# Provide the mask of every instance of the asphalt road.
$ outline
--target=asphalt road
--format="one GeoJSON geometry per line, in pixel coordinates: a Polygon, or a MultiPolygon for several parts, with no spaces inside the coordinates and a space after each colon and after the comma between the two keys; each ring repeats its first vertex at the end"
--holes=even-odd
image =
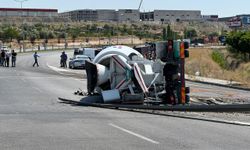
{"type": "Polygon", "coordinates": [[[138,150],[167,149],[217,149],[236,150],[234,149],[248,150],[250,146],[250,128],[246,127],[193,120],[137,113],[87,107],[79,107],[58,103],[57,97],[77,98],[72,93],[79,88],[86,89],[86,81],[81,74],[82,70],[77,70],[73,72],[58,69],[60,52],[54,52],[50,53],[41,53],[40,62],[40,67],[32,67],[33,59],[31,54],[18,55],[18,63],[16,68],[0,68],[0,150],[45,150],[49,149],[54,150],[77,150],[81,149],[88,150],[98,149],[103,150],[130,150],[134,149],[138,150]]]}

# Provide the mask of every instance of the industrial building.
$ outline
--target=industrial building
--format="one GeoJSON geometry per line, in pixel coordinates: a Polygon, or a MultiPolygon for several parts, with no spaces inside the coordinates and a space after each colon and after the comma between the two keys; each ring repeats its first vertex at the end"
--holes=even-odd
{"type": "Polygon", "coordinates": [[[201,11],[182,10],[154,10],[154,21],[182,21],[199,20],[201,19],[201,11]]]}
{"type": "Polygon", "coordinates": [[[167,10],[155,10],[151,12],[139,12],[139,10],[135,9],[120,9],[116,11],[117,10],[100,10],[102,9],[96,10],[88,9],[84,9],[82,10],[77,10],[61,13],[58,15],[61,17],[70,19],[73,21],[117,21],[122,22],[127,21],[131,22],[146,21],[151,21],[160,22],[165,21],[163,22],[175,21],[179,21],[184,20],[182,21],[198,20],[202,19],[201,11],[197,10],[167,10]]]}
{"type": "Polygon", "coordinates": [[[140,17],[142,21],[147,21],[164,22],[181,21],[199,20],[201,19],[201,11],[183,10],[155,10],[151,12],[145,12],[141,13],[140,17]]]}
{"type": "Polygon", "coordinates": [[[24,9],[16,8],[0,8],[0,17],[57,17],[58,15],[58,10],[56,9],[40,9],[22,8],[24,9]]]}
{"type": "Polygon", "coordinates": [[[203,20],[208,21],[218,21],[219,17],[218,15],[203,15],[202,18],[203,20]]]}
{"type": "Polygon", "coordinates": [[[84,9],[80,10],[76,10],[62,13],[59,14],[60,17],[70,19],[73,21],[118,21],[122,22],[127,21],[139,21],[140,19],[140,14],[138,10],[130,9],[121,9],[117,11],[116,10],[106,9],[100,9],[96,10],[90,9],[84,9]]]}
{"type": "Polygon", "coordinates": [[[81,10],[77,10],[61,13],[60,12],[59,17],[70,19],[73,21],[115,21],[117,17],[116,16],[116,11],[114,10],[110,10],[104,9],[96,10],[88,9],[85,9],[81,10]]]}
{"type": "Polygon", "coordinates": [[[117,20],[120,22],[128,21],[131,22],[138,22],[140,19],[140,12],[136,9],[121,9],[117,11],[117,20]]]}
{"type": "Polygon", "coordinates": [[[224,22],[226,22],[228,26],[233,28],[242,27],[249,27],[250,25],[250,14],[241,14],[243,15],[238,15],[230,17],[219,18],[219,21],[224,22]]]}

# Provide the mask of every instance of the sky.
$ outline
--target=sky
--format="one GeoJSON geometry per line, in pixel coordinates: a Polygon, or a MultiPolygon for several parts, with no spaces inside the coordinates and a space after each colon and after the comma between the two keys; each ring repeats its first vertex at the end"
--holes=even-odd
{"type": "MultiPolygon", "coordinates": [[[[144,0],[140,11],[151,11],[156,9],[171,10],[201,10],[202,15],[219,15],[219,17],[224,17],[233,16],[241,14],[250,14],[250,0],[144,0]]],[[[78,9],[138,9],[139,4],[141,0],[28,0],[23,3],[23,8],[52,8],[57,9],[61,12],[73,10],[78,9]]],[[[0,7],[5,8],[20,8],[20,3],[15,2],[19,0],[0,0],[0,7]]]]}

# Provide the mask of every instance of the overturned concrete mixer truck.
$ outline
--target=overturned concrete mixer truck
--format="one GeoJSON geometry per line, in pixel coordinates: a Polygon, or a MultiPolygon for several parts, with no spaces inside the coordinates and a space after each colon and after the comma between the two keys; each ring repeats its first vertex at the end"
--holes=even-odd
{"type": "Polygon", "coordinates": [[[97,95],[101,95],[103,103],[137,104],[149,103],[168,104],[185,104],[189,102],[189,89],[185,84],[185,58],[190,56],[188,50],[189,46],[186,42],[170,40],[166,42],[162,42],[150,43],[150,47],[155,55],[155,59],[151,60],[144,58],[143,55],[134,49],[126,46],[111,46],[103,50],[95,57],[93,61],[86,61],[85,66],[87,77],[87,87],[89,96],[97,95]]]}

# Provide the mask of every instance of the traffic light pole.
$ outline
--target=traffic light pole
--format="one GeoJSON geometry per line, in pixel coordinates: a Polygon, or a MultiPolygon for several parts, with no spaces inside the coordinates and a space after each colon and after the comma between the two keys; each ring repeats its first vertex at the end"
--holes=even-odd
{"type": "Polygon", "coordinates": [[[185,83],[185,51],[184,42],[181,42],[180,49],[180,75],[181,85],[180,96],[181,100],[181,104],[185,104],[186,102],[186,98],[185,83]]]}

